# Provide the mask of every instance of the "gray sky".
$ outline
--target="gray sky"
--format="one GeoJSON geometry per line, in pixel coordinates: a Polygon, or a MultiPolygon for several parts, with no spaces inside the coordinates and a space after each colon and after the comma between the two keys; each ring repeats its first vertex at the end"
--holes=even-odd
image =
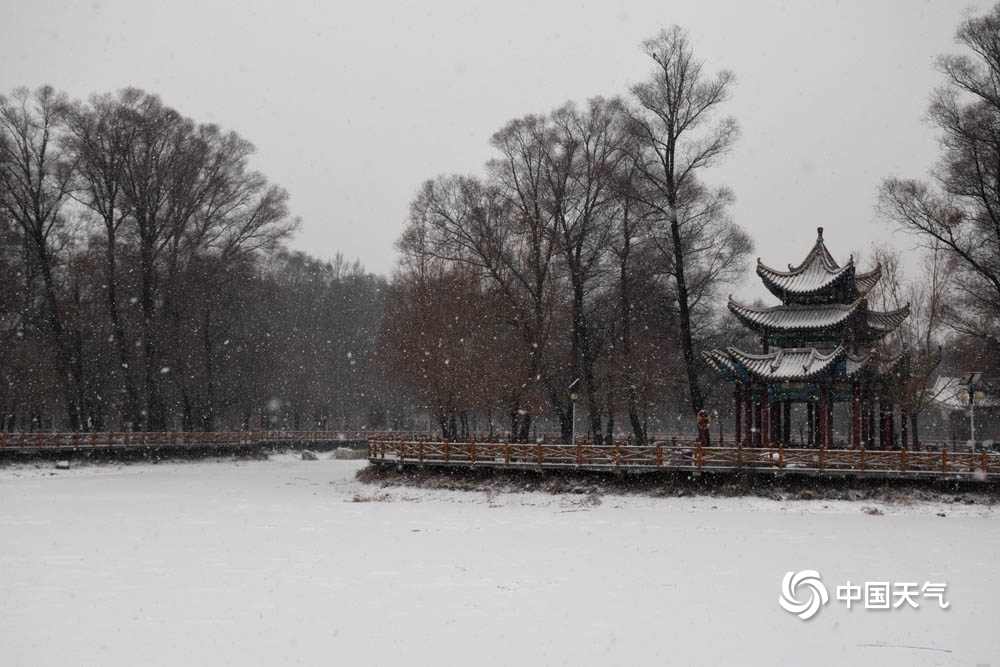
{"type": "Polygon", "coordinates": [[[727,183],[736,193],[735,219],[752,235],[764,262],[776,267],[801,260],[815,239],[815,226],[825,226],[827,245],[840,262],[875,242],[909,246],[909,238],[893,236],[872,211],[878,182],[887,175],[923,176],[936,156],[935,132],[922,121],[931,89],[942,81],[932,67],[935,54],[956,50],[952,36],[965,11],[988,8],[989,2],[850,2],[661,0],[630,2],[477,2],[462,0],[411,2],[246,2],[109,0],[66,2],[6,0],[0,30],[0,90],[48,83],[76,98],[133,85],[156,93],[187,116],[238,131],[257,145],[254,166],[291,192],[293,212],[304,220],[293,246],[325,259],[339,251],[376,272],[389,274],[395,262],[393,243],[401,231],[411,198],[422,181],[440,173],[479,173],[491,154],[488,138],[508,120],[593,96],[622,94],[651,71],[638,43],[672,23],[686,27],[709,69],[734,69],[739,83],[727,110],[741,122],[743,136],[729,161],[705,175],[706,180],[727,183]]]}

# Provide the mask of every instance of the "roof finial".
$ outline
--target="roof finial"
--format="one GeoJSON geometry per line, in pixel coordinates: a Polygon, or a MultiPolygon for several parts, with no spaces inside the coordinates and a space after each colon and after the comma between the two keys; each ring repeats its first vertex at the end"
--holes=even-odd
{"type": "Polygon", "coordinates": [[[823,227],[817,227],[818,240],[822,240],[823,238],[823,227]]]}

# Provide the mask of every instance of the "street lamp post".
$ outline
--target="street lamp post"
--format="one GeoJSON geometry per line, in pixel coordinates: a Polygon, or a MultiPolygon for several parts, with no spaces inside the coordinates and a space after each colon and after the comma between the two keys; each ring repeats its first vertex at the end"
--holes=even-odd
{"type": "Polygon", "coordinates": [[[980,381],[982,376],[982,372],[970,372],[966,379],[968,386],[968,396],[970,411],[970,439],[971,451],[975,453],[975,446],[976,438],[975,433],[974,410],[975,393],[974,388],[980,381]]]}
{"type": "Polygon", "coordinates": [[[575,407],[578,394],[576,390],[581,379],[577,378],[568,386],[568,390],[572,405],[571,418],[571,444],[576,445],[575,436],[575,427],[576,423],[575,414],[575,407]]]}

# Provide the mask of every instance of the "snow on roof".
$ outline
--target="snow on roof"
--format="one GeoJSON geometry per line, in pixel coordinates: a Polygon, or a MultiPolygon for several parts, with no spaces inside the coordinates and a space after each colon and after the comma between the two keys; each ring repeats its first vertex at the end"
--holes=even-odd
{"type": "Polygon", "coordinates": [[[895,330],[909,314],[909,305],[894,311],[883,312],[869,310],[866,299],[860,298],[849,304],[821,304],[815,305],[789,304],[766,308],[759,308],[745,305],[730,299],[728,305],[731,312],[747,326],[754,329],[766,329],[776,331],[796,331],[829,329],[845,324],[856,312],[864,315],[863,325],[868,329],[868,334],[884,334],[895,330]]]}
{"type": "Polygon", "coordinates": [[[769,289],[779,297],[783,293],[800,296],[819,294],[830,289],[840,281],[853,280],[855,291],[860,295],[868,294],[881,277],[881,267],[877,265],[871,272],[856,274],[856,268],[852,256],[844,267],[840,267],[827,249],[823,240],[823,228],[819,227],[817,241],[804,260],[797,266],[789,265],[789,271],[782,271],[766,266],[758,257],[757,273],[769,289]]]}

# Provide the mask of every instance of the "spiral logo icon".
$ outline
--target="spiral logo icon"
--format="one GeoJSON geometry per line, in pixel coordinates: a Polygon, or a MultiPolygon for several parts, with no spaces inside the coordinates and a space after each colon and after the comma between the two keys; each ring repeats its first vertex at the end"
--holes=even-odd
{"type": "Polygon", "coordinates": [[[818,612],[820,607],[828,602],[828,592],[821,580],[818,572],[813,570],[805,570],[797,573],[789,571],[784,577],[782,583],[782,595],[779,599],[779,603],[786,611],[797,614],[801,619],[806,620],[810,618],[818,612]],[[809,599],[800,602],[796,594],[800,586],[809,589],[809,599]]]}

